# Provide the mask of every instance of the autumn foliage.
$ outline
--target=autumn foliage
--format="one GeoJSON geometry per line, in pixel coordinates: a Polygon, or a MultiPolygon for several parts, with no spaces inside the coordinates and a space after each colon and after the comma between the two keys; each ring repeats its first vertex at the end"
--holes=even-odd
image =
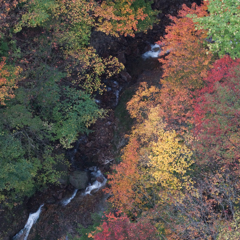
{"type": "Polygon", "coordinates": [[[117,217],[113,214],[111,213],[106,215],[107,218],[98,229],[98,232],[94,233],[94,235],[92,234],[87,235],[94,238],[94,240],[122,240],[126,239],[137,240],[153,240],[158,239],[156,236],[156,230],[154,226],[148,221],[146,221],[130,222],[130,220],[125,214],[117,217]]]}
{"type": "MultiPolygon", "coordinates": [[[[240,59],[234,60],[227,56],[217,60],[206,46],[207,36],[206,30],[199,30],[188,14],[204,17],[208,15],[208,2],[204,1],[204,5],[198,6],[194,3],[190,9],[184,5],[177,17],[169,16],[173,23],[166,28],[166,35],[160,41],[163,52],[167,54],[160,59],[164,72],[163,77],[160,81],[162,87],[148,86],[148,83],[140,83],[136,93],[128,103],[127,108],[132,118],[136,120],[129,137],[129,142],[124,149],[123,162],[135,152],[136,156],[134,163],[129,161],[123,168],[136,169],[138,180],[146,191],[140,196],[137,183],[134,179],[131,193],[122,191],[132,199],[134,192],[139,197],[135,204],[142,202],[140,214],[145,215],[153,222],[159,234],[164,239],[217,239],[221,225],[233,218],[240,199],[239,194],[239,182],[240,136],[239,132],[240,86],[240,59]]],[[[119,178],[118,171],[123,173],[121,168],[113,167],[117,171],[112,173],[110,182],[114,182],[110,190],[115,193],[111,200],[113,204],[122,197],[121,193],[114,190],[126,180],[119,178]]],[[[126,205],[122,205],[122,210],[126,212],[126,205]]]]}
{"type": "Polygon", "coordinates": [[[14,96],[14,89],[18,88],[17,87],[17,77],[21,68],[17,67],[16,68],[6,65],[6,59],[7,58],[3,57],[1,62],[0,63],[0,103],[1,105],[5,105],[5,103],[4,103],[6,98],[13,98],[14,96]]]}
{"type": "MultiPolygon", "coordinates": [[[[164,72],[158,84],[151,86],[146,82],[140,83],[136,92],[127,104],[127,109],[135,124],[126,137],[127,141],[121,152],[119,163],[112,167],[108,176],[108,184],[104,191],[109,194],[109,205],[112,212],[105,215],[99,227],[94,226],[95,231],[87,236],[96,240],[137,240],[174,239],[178,240],[193,239],[220,239],[239,235],[238,227],[240,199],[239,168],[240,148],[240,59],[230,58],[238,56],[239,42],[228,37],[234,35],[239,36],[237,23],[239,12],[239,2],[234,0],[208,0],[199,6],[195,3],[190,7],[183,5],[177,16],[168,16],[172,23],[166,27],[166,34],[158,40],[163,54],[158,58],[164,72]],[[220,56],[229,53],[222,58],[217,60],[211,49],[220,56]],[[214,20],[224,18],[224,27],[214,20]],[[211,30],[216,32],[211,41],[211,30]],[[226,222],[230,228],[225,232],[226,222]],[[204,29],[197,28],[201,24],[204,29]]],[[[145,32],[159,21],[155,17],[159,13],[151,8],[153,1],[143,0],[70,0],[13,0],[0,2],[0,114],[2,121],[0,121],[0,205],[11,208],[36,191],[59,181],[61,172],[57,170],[59,165],[66,164],[63,150],[71,147],[80,134],[90,133],[89,127],[99,118],[105,116],[105,111],[98,106],[93,98],[95,93],[102,93],[104,88],[103,79],[112,78],[124,68],[116,57],[110,56],[103,58],[91,44],[92,32],[98,31],[116,38],[129,36],[134,37],[136,32],[145,32]]]]}
{"type": "Polygon", "coordinates": [[[151,28],[152,24],[156,21],[155,17],[158,12],[151,9],[151,1],[133,0],[123,0],[111,1],[107,0],[102,2],[99,6],[96,7],[95,12],[95,16],[98,17],[98,21],[96,24],[97,30],[114,36],[119,37],[119,35],[130,36],[134,36],[136,32],[144,30],[151,28]]]}
{"type": "Polygon", "coordinates": [[[162,52],[168,54],[159,60],[163,65],[163,78],[161,79],[162,87],[158,98],[158,102],[161,106],[160,111],[161,116],[170,124],[174,124],[175,128],[179,128],[180,124],[182,129],[186,128],[186,124],[193,124],[192,114],[195,95],[194,89],[201,89],[205,83],[203,80],[207,75],[208,70],[211,69],[211,65],[213,57],[211,53],[207,53],[207,50],[204,45],[207,37],[205,30],[197,30],[195,24],[191,19],[186,16],[189,14],[195,14],[198,16],[203,16],[207,15],[207,2],[200,6],[193,4],[189,9],[185,4],[179,12],[177,17],[169,16],[172,21],[171,25],[167,26],[166,30],[166,34],[159,42],[163,50],[162,52]]]}
{"type": "Polygon", "coordinates": [[[239,100],[240,98],[240,59],[233,60],[228,56],[224,56],[222,59],[218,60],[214,63],[214,68],[209,73],[207,78],[205,79],[207,86],[200,91],[194,109],[195,130],[194,130],[198,140],[196,143],[196,147],[202,156],[201,159],[204,163],[211,164],[215,164],[229,168],[238,171],[239,157],[239,143],[240,136],[239,129],[239,118],[240,114],[239,110],[240,104],[239,100]]]}
{"type": "Polygon", "coordinates": [[[142,190],[138,183],[140,177],[140,173],[138,169],[138,161],[139,155],[137,151],[139,144],[136,139],[131,139],[129,143],[125,149],[122,158],[122,162],[113,168],[113,173],[108,175],[109,181],[111,188],[104,190],[114,195],[110,198],[110,202],[113,203],[113,206],[118,209],[124,209],[125,211],[132,210],[137,206],[142,204],[143,193],[142,190]],[[135,190],[140,187],[138,191],[135,190]]]}
{"type": "Polygon", "coordinates": [[[198,16],[203,16],[207,15],[207,6],[205,1],[204,5],[198,6],[194,3],[190,9],[185,5],[183,5],[182,10],[179,11],[178,17],[168,16],[174,22],[166,28],[166,35],[159,42],[162,46],[163,52],[171,52],[165,58],[161,58],[160,61],[163,65],[164,74],[163,75],[164,80],[178,86],[184,87],[190,89],[195,89],[200,88],[204,85],[202,80],[206,75],[210,67],[212,57],[211,53],[207,54],[204,44],[207,34],[205,30],[196,30],[195,24],[191,19],[186,16],[189,14],[195,14],[198,16]]]}

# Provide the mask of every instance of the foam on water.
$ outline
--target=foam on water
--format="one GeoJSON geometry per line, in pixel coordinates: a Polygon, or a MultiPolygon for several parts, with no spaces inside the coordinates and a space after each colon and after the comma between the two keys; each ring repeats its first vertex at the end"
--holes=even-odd
{"type": "Polygon", "coordinates": [[[92,183],[94,184],[89,185],[86,189],[84,193],[84,195],[91,194],[91,191],[96,190],[94,189],[98,190],[106,184],[107,180],[101,172],[100,170],[96,170],[95,168],[95,171],[91,173],[91,174],[97,178],[98,178],[98,177],[103,179],[103,181],[101,182],[97,180],[92,183]]]}
{"type": "MultiPolygon", "coordinates": [[[[43,203],[35,213],[30,213],[27,222],[22,230],[13,237],[13,240],[18,240],[22,239],[27,240],[28,236],[33,225],[34,224],[35,224],[39,217],[41,212],[41,210],[44,205],[43,203]]],[[[89,185],[85,190],[83,194],[83,196],[84,196],[91,193],[94,190],[98,190],[106,184],[107,180],[101,172],[101,171],[96,168],[98,167],[92,167],[91,170],[91,175],[102,180],[103,181],[99,181],[97,180],[92,183],[94,184],[89,185]]],[[[61,203],[64,207],[65,206],[70,203],[75,196],[76,196],[78,189],[75,189],[71,197],[62,201],[61,203]]]]}
{"type": "Polygon", "coordinates": [[[72,196],[67,199],[66,199],[61,202],[63,206],[65,206],[70,203],[73,198],[75,197],[78,190],[79,189],[75,189],[72,195],[72,196]]]}
{"type": "Polygon", "coordinates": [[[142,57],[143,59],[152,58],[158,58],[161,51],[160,45],[158,44],[153,44],[155,45],[151,45],[151,50],[146,52],[143,54],[142,53],[142,57]]]}
{"type": "Polygon", "coordinates": [[[29,233],[33,225],[34,224],[35,224],[39,217],[41,212],[41,208],[45,205],[43,203],[35,213],[30,213],[27,222],[22,230],[17,234],[13,237],[13,240],[17,240],[21,238],[20,237],[24,234],[25,234],[24,240],[27,240],[29,233]]]}

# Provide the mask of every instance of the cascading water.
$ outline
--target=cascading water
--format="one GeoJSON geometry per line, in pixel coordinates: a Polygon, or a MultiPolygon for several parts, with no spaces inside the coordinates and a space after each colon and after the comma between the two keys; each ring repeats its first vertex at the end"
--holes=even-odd
{"type": "MultiPolygon", "coordinates": [[[[96,168],[98,167],[92,167],[88,170],[91,171],[91,175],[97,180],[93,182],[93,183],[89,185],[81,195],[84,196],[91,193],[94,190],[98,190],[106,184],[107,180],[101,172],[101,171],[96,168]]],[[[19,239],[27,240],[28,236],[33,225],[34,224],[35,224],[39,217],[41,212],[41,210],[44,205],[43,203],[35,213],[30,213],[27,222],[22,230],[13,237],[13,240],[21,240],[19,239]]],[[[75,147],[68,152],[69,157],[73,167],[76,168],[78,167],[75,164],[74,158],[75,154],[76,153],[80,143],[86,140],[86,136],[82,136],[75,144],[75,147]]],[[[79,189],[75,189],[73,193],[70,197],[66,199],[61,202],[61,205],[65,206],[69,204],[74,198],[76,195],[79,189]]]]}
{"type": "Polygon", "coordinates": [[[160,45],[158,44],[153,44],[155,45],[151,45],[151,50],[148,51],[143,54],[142,53],[142,57],[145,61],[147,58],[158,58],[161,51],[160,45]]]}
{"type": "Polygon", "coordinates": [[[17,234],[13,237],[13,240],[17,240],[21,238],[22,239],[27,240],[29,233],[33,225],[34,224],[35,224],[39,217],[41,212],[41,210],[44,205],[43,203],[35,213],[30,213],[27,222],[22,230],[17,234]]]}
{"type": "Polygon", "coordinates": [[[98,179],[101,179],[101,181],[96,180],[96,181],[93,182],[93,184],[89,185],[86,189],[83,195],[91,194],[91,190],[92,191],[96,189],[98,190],[106,184],[107,180],[103,175],[100,170],[97,170],[97,168],[95,168],[95,172],[94,170],[91,174],[98,179]]]}
{"type": "MultiPolygon", "coordinates": [[[[91,193],[94,190],[98,190],[106,184],[107,180],[101,172],[101,171],[96,168],[98,167],[91,167],[92,170],[91,175],[97,179],[98,179],[88,186],[82,194],[82,196],[84,196],[91,193]]],[[[73,194],[72,195],[72,196],[67,199],[64,200],[60,203],[64,206],[65,206],[70,203],[73,198],[75,197],[78,190],[79,189],[75,189],[73,194]]]]}
{"type": "Polygon", "coordinates": [[[78,190],[79,189],[75,189],[74,192],[71,197],[62,201],[62,205],[65,206],[70,203],[73,198],[75,197],[78,190]]]}

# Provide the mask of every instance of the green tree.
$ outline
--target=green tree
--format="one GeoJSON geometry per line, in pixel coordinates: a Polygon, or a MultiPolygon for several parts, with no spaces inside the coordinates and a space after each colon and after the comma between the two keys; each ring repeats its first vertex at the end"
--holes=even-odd
{"type": "Polygon", "coordinates": [[[199,29],[204,29],[208,30],[208,36],[211,41],[208,45],[211,51],[217,53],[220,57],[228,53],[233,59],[240,57],[240,40],[239,42],[240,36],[240,4],[238,0],[209,0],[208,10],[209,14],[208,16],[198,17],[196,15],[192,15],[193,21],[197,23],[199,29]]]}
{"type": "Polygon", "coordinates": [[[76,139],[79,133],[89,132],[88,126],[96,121],[99,117],[103,116],[103,110],[98,109],[97,105],[89,95],[80,90],[60,85],[60,81],[64,74],[47,66],[41,66],[35,69],[34,81],[23,81],[19,87],[14,91],[15,97],[6,101],[4,106],[0,107],[0,115],[2,120],[0,125],[1,133],[0,145],[1,147],[1,172],[0,183],[1,201],[11,207],[13,203],[20,202],[24,196],[30,196],[36,190],[47,184],[56,182],[60,175],[56,168],[58,162],[64,161],[64,156],[52,146],[55,141],[61,142],[61,148],[69,148],[76,139]]]}

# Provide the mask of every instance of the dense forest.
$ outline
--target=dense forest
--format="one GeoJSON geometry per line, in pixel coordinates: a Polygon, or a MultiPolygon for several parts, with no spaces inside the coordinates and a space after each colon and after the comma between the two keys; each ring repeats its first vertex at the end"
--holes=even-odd
{"type": "MultiPolygon", "coordinates": [[[[162,49],[158,59],[163,74],[157,83],[141,82],[125,106],[132,120],[131,130],[127,132],[127,141],[121,151],[119,158],[108,164],[109,171],[105,174],[109,182],[103,192],[109,195],[107,211],[99,218],[93,216],[93,224],[87,228],[79,227],[79,235],[73,239],[114,240],[129,239],[133,240],[176,239],[240,239],[240,146],[240,2],[236,0],[204,0],[201,4],[183,5],[176,15],[169,15],[170,24],[166,26],[165,35],[161,36],[157,43],[162,49]]],[[[99,119],[103,119],[110,113],[96,102],[96,97],[107,91],[103,80],[113,78],[124,70],[124,64],[115,56],[101,56],[90,42],[94,31],[115,38],[134,38],[136,34],[147,31],[159,23],[158,15],[161,12],[153,7],[154,2],[146,0],[71,0],[8,0],[0,2],[0,165],[0,210],[11,211],[37,192],[51,185],[58,184],[62,174],[60,166],[65,165],[71,168],[71,164],[66,156],[67,149],[71,149],[81,134],[89,134],[94,123],[99,119]]]]}

